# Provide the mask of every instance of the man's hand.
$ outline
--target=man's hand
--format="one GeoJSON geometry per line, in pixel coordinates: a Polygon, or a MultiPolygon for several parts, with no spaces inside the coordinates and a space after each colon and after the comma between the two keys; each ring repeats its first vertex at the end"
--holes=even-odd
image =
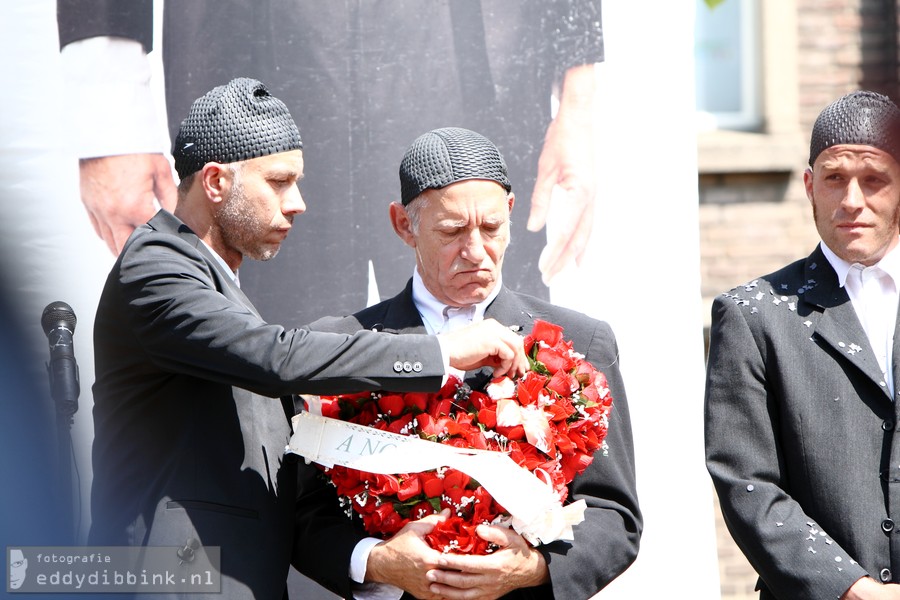
{"type": "Polygon", "coordinates": [[[131,232],[138,226],[148,221],[157,212],[153,200],[157,199],[161,207],[171,211],[175,207],[177,192],[168,160],[161,154],[130,154],[80,160],[80,184],[81,196],[95,231],[106,243],[112,253],[117,256],[131,232]]]}
{"type": "Polygon", "coordinates": [[[451,367],[464,371],[471,370],[482,367],[493,367],[495,377],[506,375],[513,377],[524,374],[528,369],[528,362],[524,350],[522,337],[503,326],[493,319],[488,319],[452,332],[438,335],[442,347],[449,357],[451,367]]]}
{"type": "Polygon", "coordinates": [[[418,598],[426,600],[441,598],[429,591],[430,580],[425,575],[436,566],[442,554],[429,546],[423,537],[431,532],[435,525],[449,515],[449,510],[445,509],[441,514],[429,516],[408,524],[389,539],[374,546],[369,555],[366,565],[366,581],[390,584],[403,589],[418,598]]]}
{"type": "Polygon", "coordinates": [[[543,555],[530,546],[527,541],[513,530],[501,526],[479,525],[476,531],[480,537],[499,546],[494,553],[482,556],[445,554],[440,556],[437,569],[428,572],[428,579],[433,582],[429,589],[432,593],[449,600],[495,599],[516,589],[539,585],[549,581],[549,572],[543,555]]]}
{"type": "Polygon", "coordinates": [[[538,231],[546,224],[551,210],[556,218],[556,231],[551,234],[539,260],[539,265],[545,285],[574,259],[580,265],[592,231],[596,190],[594,138],[593,124],[594,116],[595,73],[593,65],[584,65],[567,70],[558,113],[548,128],[540,157],[527,228],[531,231],[538,231]],[[564,193],[559,195],[566,204],[550,206],[555,186],[559,186],[564,193]]]}
{"type": "Polygon", "coordinates": [[[858,580],[842,595],[840,600],[896,600],[900,599],[900,585],[896,584],[881,584],[869,577],[863,577],[858,580]]]}

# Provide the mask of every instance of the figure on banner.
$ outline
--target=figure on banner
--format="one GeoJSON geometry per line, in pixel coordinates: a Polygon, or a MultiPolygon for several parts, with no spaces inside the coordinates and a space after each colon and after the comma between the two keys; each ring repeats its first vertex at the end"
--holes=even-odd
{"type": "MultiPolygon", "coordinates": [[[[385,561],[370,558],[369,568],[416,596],[454,598],[507,596],[511,598],[589,598],[623,572],[636,558],[642,530],[642,518],[637,501],[631,427],[615,337],[608,324],[509,289],[505,284],[504,257],[510,242],[510,217],[515,201],[507,166],[497,147],[485,137],[466,128],[439,128],[418,137],[407,149],[400,166],[400,200],[387,207],[393,229],[416,258],[412,276],[398,295],[347,317],[328,317],[310,324],[311,329],[347,333],[370,329],[400,333],[439,333],[465,327],[485,319],[494,319],[516,331],[529,332],[536,318],[560,325],[579,353],[606,375],[614,402],[608,437],[608,455],[599,456],[570,484],[569,499],[588,503],[583,522],[574,527],[574,543],[560,540],[534,548],[510,528],[481,525],[477,533],[500,548],[490,556],[466,556],[440,553],[430,548],[422,537],[429,531],[424,525],[376,545],[375,549],[392,548],[385,561]],[[390,575],[411,562],[421,569],[417,577],[390,575]]],[[[336,503],[334,492],[317,481],[306,481],[308,497],[301,496],[301,502],[321,503],[328,493],[336,503]]],[[[301,555],[315,555],[326,542],[327,528],[320,537],[298,537],[301,555]]],[[[477,390],[491,379],[487,372],[459,373],[477,390]]]]}
{"type": "MultiPolygon", "coordinates": [[[[172,152],[181,182],[174,214],[163,209],[131,235],[114,265],[101,296],[95,323],[94,447],[91,545],[220,546],[223,598],[280,598],[285,590],[295,526],[340,510],[329,503],[295,514],[298,469],[309,468],[282,454],[291,434],[292,393],[339,393],[364,389],[438,390],[449,370],[491,366],[499,373],[521,373],[528,367],[519,336],[492,320],[435,339],[422,335],[399,336],[373,332],[345,335],[286,328],[265,322],[240,289],[238,271],[245,257],[266,261],[275,255],[305,205],[297,184],[305,174],[302,138],[286,106],[255,79],[237,78],[198,97],[182,124],[172,152]]],[[[325,561],[299,567],[316,570],[325,561]]]]}
{"type": "MultiPolygon", "coordinates": [[[[262,314],[279,322],[303,323],[327,313],[356,311],[377,289],[399,289],[413,265],[378,209],[393,193],[393,169],[409,141],[424,130],[454,124],[481,131],[505,148],[514,180],[531,194],[531,212],[512,224],[516,244],[509,254],[508,287],[545,298],[549,295],[539,275],[548,280],[582,255],[591,233],[596,189],[594,157],[595,63],[604,60],[600,2],[589,0],[461,0],[445,3],[402,0],[386,3],[346,2],[328,3],[292,2],[220,3],[209,0],[165,3],[162,38],[169,130],[173,137],[193,98],[232,76],[250,76],[273,83],[315,148],[306,158],[311,173],[304,186],[311,197],[328,199],[307,214],[307,234],[286,244],[278,262],[248,266],[241,275],[262,314]],[[325,277],[314,289],[298,282],[286,291],[282,267],[288,263],[300,273],[341,273],[340,277],[325,277]],[[554,187],[565,190],[567,209],[554,208],[559,233],[547,241],[542,232],[554,187]],[[367,282],[371,262],[376,282],[367,282]]],[[[152,0],[131,1],[125,10],[114,0],[60,0],[57,7],[66,76],[75,83],[72,95],[81,161],[82,197],[99,231],[116,253],[132,228],[153,214],[153,191],[164,208],[171,208],[175,195],[154,130],[149,92],[139,92],[150,74],[141,57],[151,49],[152,0]]]]}
{"type": "Polygon", "coordinates": [[[809,256],[719,296],[713,304],[706,392],[706,461],[730,532],[759,575],[760,599],[900,598],[900,554],[895,523],[900,516],[897,391],[898,377],[897,323],[900,252],[897,248],[900,215],[900,110],[887,96],[859,90],[837,99],[821,112],[812,129],[808,167],[803,178],[820,242],[809,256]]]}

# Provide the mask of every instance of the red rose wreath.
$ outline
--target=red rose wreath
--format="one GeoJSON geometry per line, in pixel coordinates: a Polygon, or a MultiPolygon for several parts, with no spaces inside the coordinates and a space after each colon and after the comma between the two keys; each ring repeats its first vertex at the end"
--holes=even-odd
{"type": "MultiPolygon", "coordinates": [[[[563,339],[562,327],[537,319],[531,334],[524,338],[524,349],[529,358],[530,371],[516,381],[504,378],[494,380],[483,390],[473,390],[453,376],[438,393],[413,393],[397,394],[380,392],[320,397],[322,416],[456,447],[507,453],[512,460],[551,487],[561,503],[567,499],[567,485],[592,462],[594,453],[604,445],[612,402],[605,376],[572,349],[572,343],[563,339]]],[[[505,523],[509,515],[478,482],[459,470],[445,467],[424,472],[387,475],[369,473],[337,465],[323,470],[336,488],[343,507],[360,515],[368,533],[387,539],[409,522],[450,507],[452,515],[436,526],[426,539],[438,551],[482,555],[494,549],[474,533],[478,524],[505,523]]]]}

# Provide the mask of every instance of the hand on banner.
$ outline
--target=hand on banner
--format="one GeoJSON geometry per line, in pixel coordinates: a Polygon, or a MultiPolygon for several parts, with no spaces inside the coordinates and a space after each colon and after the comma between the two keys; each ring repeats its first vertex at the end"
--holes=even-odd
{"type": "Polygon", "coordinates": [[[449,358],[451,367],[464,371],[468,371],[482,367],[493,367],[495,377],[507,376],[512,377],[523,375],[529,368],[528,361],[524,351],[522,337],[493,319],[488,319],[438,336],[444,351],[449,358]]]}
{"type": "Polygon", "coordinates": [[[498,598],[516,589],[534,586],[549,582],[549,572],[543,555],[528,544],[524,538],[511,529],[499,526],[479,525],[475,532],[482,538],[498,546],[498,550],[488,555],[478,555],[442,554],[436,570],[429,571],[427,575],[432,584],[429,588],[431,592],[449,600],[462,600],[476,597],[482,600],[498,598]]]}
{"type": "Polygon", "coordinates": [[[138,226],[147,222],[158,210],[153,200],[158,200],[159,206],[170,211],[174,209],[177,198],[177,192],[170,165],[164,154],[129,154],[123,155],[80,159],[80,183],[81,197],[95,231],[106,243],[112,253],[117,256],[132,231],[138,226]]]}
{"type": "Polygon", "coordinates": [[[442,513],[431,515],[417,521],[410,522],[389,539],[374,546],[369,555],[366,567],[366,580],[390,584],[403,589],[418,598],[438,600],[441,596],[428,591],[432,581],[427,576],[430,571],[436,568],[442,553],[430,547],[424,538],[438,522],[448,517],[451,512],[446,508],[442,513]]]}
{"type": "Polygon", "coordinates": [[[593,125],[596,78],[593,65],[584,65],[567,70],[558,113],[548,128],[540,157],[527,228],[531,231],[538,231],[545,226],[551,212],[561,212],[562,218],[558,219],[558,232],[548,231],[548,240],[539,260],[539,265],[545,285],[573,260],[580,264],[592,232],[595,196],[597,191],[593,125]],[[564,194],[553,194],[555,185],[565,191],[565,210],[550,200],[554,195],[557,199],[564,194]]]}

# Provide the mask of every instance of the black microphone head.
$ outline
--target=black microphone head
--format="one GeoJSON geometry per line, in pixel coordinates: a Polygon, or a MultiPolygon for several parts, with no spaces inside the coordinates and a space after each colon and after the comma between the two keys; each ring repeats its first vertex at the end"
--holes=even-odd
{"type": "Polygon", "coordinates": [[[60,301],[55,301],[46,306],[42,314],[41,323],[46,335],[56,328],[63,327],[74,333],[77,320],[73,310],[67,303],[60,301]]]}

